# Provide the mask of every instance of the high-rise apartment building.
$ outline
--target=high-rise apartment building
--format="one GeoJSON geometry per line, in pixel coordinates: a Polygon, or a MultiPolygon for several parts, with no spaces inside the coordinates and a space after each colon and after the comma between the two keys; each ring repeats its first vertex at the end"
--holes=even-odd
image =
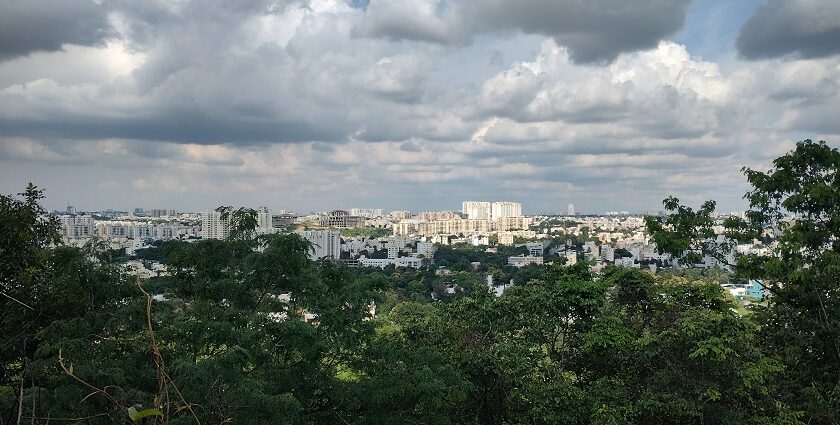
{"type": "Polygon", "coordinates": [[[202,221],[201,232],[202,239],[227,239],[230,234],[230,216],[225,220],[222,219],[222,213],[217,211],[212,210],[210,211],[204,211],[201,217],[202,221]]]}
{"type": "Polygon", "coordinates": [[[86,215],[67,215],[59,217],[61,229],[61,235],[66,239],[82,239],[94,236],[95,230],[95,222],[92,216],[86,215]]]}
{"type": "Polygon", "coordinates": [[[313,247],[309,255],[311,260],[315,260],[325,258],[336,260],[340,258],[340,252],[341,244],[340,231],[332,230],[311,230],[307,231],[301,231],[300,236],[312,243],[313,247]]]}
{"type": "MultiPolygon", "coordinates": [[[[230,216],[223,220],[222,217],[223,212],[213,211],[204,211],[202,214],[202,219],[201,234],[203,239],[226,239],[230,236],[231,218],[230,216]]],[[[256,210],[256,229],[257,234],[271,233],[273,228],[272,217],[271,211],[264,207],[256,210]]]]}
{"type": "Polygon", "coordinates": [[[496,220],[501,218],[512,217],[522,217],[522,204],[513,202],[503,201],[492,202],[491,209],[490,219],[496,220]]]}
{"type": "Polygon", "coordinates": [[[264,207],[257,210],[257,225],[258,229],[265,231],[273,228],[273,224],[271,211],[268,208],[264,207]]]}
{"type": "Polygon", "coordinates": [[[468,219],[491,219],[491,206],[490,202],[462,201],[462,207],[461,212],[466,215],[468,219]]]}
{"type": "Polygon", "coordinates": [[[574,216],[576,215],[575,210],[575,204],[573,203],[569,203],[567,209],[567,215],[570,216],[574,216]]]}

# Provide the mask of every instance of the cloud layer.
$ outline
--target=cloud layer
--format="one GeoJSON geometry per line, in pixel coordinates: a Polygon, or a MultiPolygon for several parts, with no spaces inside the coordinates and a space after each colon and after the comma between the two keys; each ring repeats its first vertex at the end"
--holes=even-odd
{"type": "MultiPolygon", "coordinates": [[[[193,1],[105,2],[67,2],[59,20],[39,2],[3,4],[0,16],[36,16],[55,30],[36,40],[22,27],[13,31],[26,42],[3,38],[0,56],[0,192],[18,192],[28,180],[46,187],[53,208],[70,201],[81,208],[160,207],[201,210],[225,203],[299,210],[360,207],[456,210],[461,200],[506,198],[524,202],[528,213],[560,211],[571,201],[582,211],[655,210],[663,197],[673,193],[695,203],[714,196],[724,208],[739,208],[745,187],[738,170],[743,165],[762,166],[804,137],[837,139],[840,108],[840,59],[824,48],[819,54],[794,31],[771,55],[742,44],[769,20],[798,22],[812,15],[817,1],[766,2],[748,19],[737,41],[738,53],[752,60],[733,59],[720,64],[694,56],[683,45],[667,40],[685,21],[688,1],[594,2],[532,0],[527,2],[475,1],[371,2],[363,7],[338,0],[225,2],[193,1]],[[90,22],[82,32],[74,22],[90,22]]],[[[840,15],[829,5],[822,15],[840,15]]]]}

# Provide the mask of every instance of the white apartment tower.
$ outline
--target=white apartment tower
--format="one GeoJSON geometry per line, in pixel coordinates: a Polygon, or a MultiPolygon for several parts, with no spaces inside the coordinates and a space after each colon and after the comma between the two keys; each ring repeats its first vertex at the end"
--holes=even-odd
{"type": "Polygon", "coordinates": [[[202,239],[227,239],[230,234],[230,217],[223,221],[221,212],[210,210],[212,211],[204,211],[201,216],[202,218],[201,235],[202,239]]]}
{"type": "Polygon", "coordinates": [[[491,214],[490,218],[493,220],[509,217],[522,217],[522,204],[513,202],[503,201],[498,201],[492,203],[491,210],[491,214]]]}
{"type": "Polygon", "coordinates": [[[567,215],[570,216],[574,216],[576,215],[575,210],[575,204],[573,203],[569,203],[567,209],[567,215]]]}
{"type": "Polygon", "coordinates": [[[486,220],[491,218],[491,204],[487,202],[464,201],[462,204],[462,208],[461,212],[466,215],[468,219],[484,219],[486,220]]]}
{"type": "Polygon", "coordinates": [[[84,239],[94,236],[95,226],[95,222],[92,216],[86,215],[66,215],[59,218],[61,226],[61,234],[66,240],[71,239],[84,239]]]}
{"type": "Polygon", "coordinates": [[[257,227],[262,230],[267,230],[273,228],[272,217],[272,213],[266,206],[257,210],[257,227]]]}
{"type": "Polygon", "coordinates": [[[340,259],[341,240],[340,235],[340,231],[332,230],[310,230],[308,231],[302,231],[299,235],[313,244],[312,250],[309,252],[310,259],[315,260],[325,258],[336,260],[340,259]]]}

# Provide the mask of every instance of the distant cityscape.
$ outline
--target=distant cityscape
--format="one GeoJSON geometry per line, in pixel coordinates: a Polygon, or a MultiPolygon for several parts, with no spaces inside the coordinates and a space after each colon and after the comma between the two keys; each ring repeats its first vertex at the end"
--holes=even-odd
{"type": "MultiPolygon", "coordinates": [[[[438,246],[474,246],[493,252],[503,246],[519,246],[527,248],[527,253],[508,257],[507,264],[511,266],[541,265],[555,257],[561,257],[567,266],[588,260],[594,273],[609,265],[649,269],[654,272],[661,268],[674,266],[677,261],[667,254],[660,254],[646,233],[643,214],[632,214],[626,211],[612,211],[598,215],[577,215],[574,203],[567,204],[565,214],[525,216],[521,203],[506,201],[464,201],[458,211],[413,211],[357,208],[300,214],[284,211],[275,213],[264,207],[256,209],[256,235],[295,233],[312,243],[310,259],[340,262],[350,267],[405,267],[418,269],[433,259],[438,246]]],[[[159,241],[217,239],[230,237],[230,218],[215,210],[199,212],[179,212],[173,209],[150,209],[136,208],[132,211],[100,211],[80,212],[70,205],[64,211],[53,211],[60,221],[62,238],[67,245],[83,246],[93,240],[131,256],[159,241]]],[[[126,263],[126,271],[146,277],[166,274],[166,265],[133,260],[126,263]]],[[[756,241],[741,245],[730,255],[752,253],[765,254],[773,248],[756,241]]],[[[733,295],[761,298],[759,285],[733,285],[733,295]]],[[[702,263],[691,266],[701,268],[728,267],[714,257],[706,256],[702,263]]],[[[743,212],[713,215],[719,222],[718,234],[723,234],[723,219],[732,215],[743,217],[743,212]]]]}

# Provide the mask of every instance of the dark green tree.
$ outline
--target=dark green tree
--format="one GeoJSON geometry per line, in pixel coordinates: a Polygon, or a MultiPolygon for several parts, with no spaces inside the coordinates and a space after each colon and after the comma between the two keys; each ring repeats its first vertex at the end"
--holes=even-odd
{"type": "MultiPolygon", "coordinates": [[[[751,254],[738,257],[736,270],[741,277],[759,279],[771,295],[766,308],[758,308],[754,317],[761,330],[759,334],[762,350],[780,362],[786,368],[775,394],[778,401],[804,414],[803,421],[813,424],[840,424],[840,297],[840,173],[840,152],[821,141],[805,140],[797,143],[794,150],[774,160],[772,169],[765,171],[743,170],[753,189],[744,196],[750,207],[745,219],[731,218],[726,222],[726,235],[732,239],[760,240],[771,243],[773,250],[768,255],[751,254]]],[[[703,229],[709,218],[699,217],[688,209],[666,201],[666,205],[673,213],[664,226],[652,219],[648,220],[649,230],[662,251],[679,255],[687,243],[697,247],[710,235],[703,229]],[[675,223],[687,223],[683,226],[668,226],[675,223]]],[[[708,254],[715,255],[720,251],[711,250],[708,254]]],[[[711,211],[701,209],[706,216],[711,211]]]]}

